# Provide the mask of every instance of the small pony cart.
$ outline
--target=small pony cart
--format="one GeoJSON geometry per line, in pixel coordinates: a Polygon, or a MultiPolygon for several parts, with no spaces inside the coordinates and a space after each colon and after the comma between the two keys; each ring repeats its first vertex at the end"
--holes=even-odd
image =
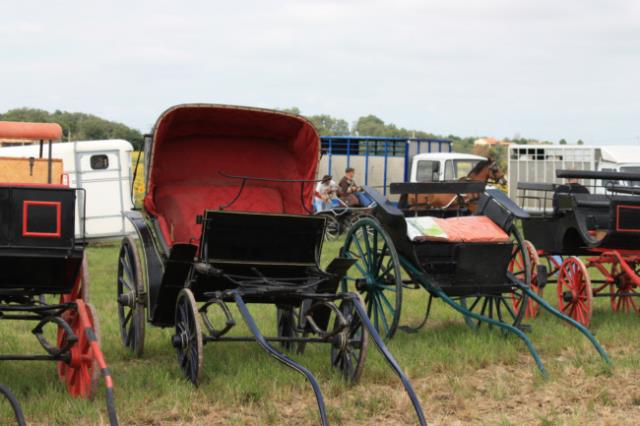
{"type": "MultiPolygon", "coordinates": [[[[58,374],[73,397],[90,398],[94,396],[100,374],[104,377],[109,418],[112,425],[118,424],[113,399],[112,380],[101,350],[96,310],[87,300],[89,282],[83,240],[75,237],[75,218],[77,209],[83,216],[84,206],[76,202],[78,190],[51,181],[61,182],[62,175],[52,173],[62,167],[59,159],[57,168],[52,167],[51,143],[49,139],[49,159],[42,159],[43,144],[40,140],[40,158],[2,159],[4,175],[10,174],[16,181],[28,183],[0,183],[0,267],[3,272],[0,278],[0,320],[36,322],[32,332],[46,353],[29,355],[17,354],[1,354],[0,360],[21,361],[56,361],[58,374]],[[57,328],[57,340],[53,343],[46,338],[47,325],[57,328]],[[59,303],[48,303],[46,295],[59,296],[59,303]],[[40,183],[35,183],[42,174],[47,177],[40,183]]],[[[4,386],[1,392],[10,400],[18,425],[25,425],[23,413],[17,401],[4,386]]],[[[60,134],[55,132],[51,139],[59,139],[60,134]]],[[[0,125],[0,134],[4,128],[0,125]]]]}
{"type": "Polygon", "coordinates": [[[621,172],[557,170],[555,176],[576,181],[567,185],[522,182],[518,185],[521,201],[534,200],[538,213],[523,220],[524,235],[537,249],[534,262],[539,263],[539,256],[547,262],[542,268],[542,276],[534,275],[532,281],[532,289],[542,295],[544,284],[552,282],[557,283],[557,295],[559,309],[587,327],[592,317],[592,302],[594,297],[605,297],[610,299],[610,304],[613,311],[640,313],[639,304],[636,300],[640,295],[640,187],[636,186],[640,179],[640,174],[621,172]],[[593,185],[586,186],[576,183],[578,179],[592,180],[593,185]],[[596,273],[591,278],[588,269],[596,273]]]}
{"type": "Polygon", "coordinates": [[[421,423],[425,425],[424,414],[410,384],[372,326],[357,295],[337,292],[340,280],[353,260],[337,258],[324,271],[319,265],[326,219],[312,215],[311,207],[320,147],[319,137],[311,124],[299,116],[269,110],[206,104],[188,104],[173,107],[162,114],[145,143],[144,162],[146,193],[142,210],[129,215],[137,235],[123,239],[120,253],[117,288],[122,343],[139,356],[143,352],[146,321],[155,326],[176,328],[171,341],[184,375],[197,386],[202,376],[204,344],[216,342],[256,341],[268,354],[305,376],[312,385],[323,425],[328,422],[320,387],[310,371],[273,347],[269,342],[280,342],[285,349],[297,344],[300,352],[308,342],[330,344],[330,363],[348,381],[356,381],[362,373],[370,337],[401,379],[421,423]],[[247,302],[277,305],[277,336],[265,337],[247,308],[247,302]],[[235,303],[252,336],[229,335],[237,323],[227,305],[235,303]],[[214,309],[226,319],[217,326],[208,312],[214,309]]]}
{"type": "Polygon", "coordinates": [[[531,275],[527,245],[514,223],[515,219],[527,216],[525,212],[498,190],[485,190],[485,183],[476,181],[453,181],[428,183],[393,183],[390,187],[391,194],[401,194],[401,200],[410,194],[478,194],[479,198],[472,214],[454,216],[450,213],[425,211],[426,215],[413,217],[417,212],[413,210],[402,211],[372,188],[364,188],[376,203],[372,218],[361,219],[349,231],[340,255],[357,261],[342,281],[343,291],[356,291],[363,295],[368,314],[375,328],[386,338],[391,338],[399,327],[403,290],[424,288],[429,295],[424,321],[416,327],[405,327],[413,332],[427,323],[433,297],[437,297],[463,315],[468,325],[474,329],[485,323],[515,334],[524,341],[542,373],[546,374],[541,360],[531,341],[523,331],[522,320],[531,299],[558,317],[579,329],[594,345],[603,358],[608,362],[608,357],[594,337],[586,328],[553,308],[528,287],[531,275]]]}

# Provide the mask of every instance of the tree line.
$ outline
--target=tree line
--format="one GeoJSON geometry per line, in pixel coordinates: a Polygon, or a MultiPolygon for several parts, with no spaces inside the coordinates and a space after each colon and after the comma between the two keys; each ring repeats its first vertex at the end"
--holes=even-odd
{"type": "MultiPolygon", "coordinates": [[[[477,147],[473,145],[477,137],[461,137],[453,134],[445,135],[440,135],[420,130],[408,129],[386,122],[382,119],[372,114],[360,117],[351,124],[344,119],[335,117],[328,114],[319,114],[315,115],[306,115],[322,136],[368,136],[414,138],[425,138],[448,139],[452,141],[455,152],[474,153],[495,158],[501,167],[506,167],[506,146],[477,147]]],[[[108,120],[90,114],[57,110],[50,112],[42,109],[30,108],[16,108],[0,114],[0,120],[11,121],[54,122],[60,124],[63,130],[63,139],[72,141],[81,140],[122,139],[130,141],[137,149],[141,146],[143,137],[141,132],[122,123],[108,120]]],[[[518,144],[545,143],[552,142],[524,138],[518,135],[503,140],[518,144]]],[[[300,109],[296,107],[280,109],[283,111],[303,115],[300,109]]],[[[566,139],[560,139],[559,144],[567,144],[566,139]]],[[[582,141],[578,140],[577,144],[582,145],[582,141]]]]}

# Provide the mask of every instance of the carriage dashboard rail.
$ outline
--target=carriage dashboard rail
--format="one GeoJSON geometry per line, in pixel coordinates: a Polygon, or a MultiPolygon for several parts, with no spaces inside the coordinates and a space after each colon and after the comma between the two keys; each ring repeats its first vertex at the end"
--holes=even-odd
{"type": "Polygon", "coordinates": [[[597,171],[579,170],[556,169],[556,177],[561,178],[591,179],[612,180],[635,182],[640,182],[640,173],[618,172],[597,171]]]}
{"type": "Polygon", "coordinates": [[[247,181],[256,181],[282,183],[300,183],[300,200],[303,208],[308,214],[313,214],[313,211],[304,203],[304,192],[306,183],[317,183],[322,181],[320,180],[288,179],[280,178],[261,177],[251,176],[238,176],[229,174],[219,171],[220,175],[226,178],[231,179],[241,180],[241,184],[235,197],[231,201],[224,205],[219,206],[219,210],[224,210],[232,206],[240,197],[246,185],[247,181]]]}

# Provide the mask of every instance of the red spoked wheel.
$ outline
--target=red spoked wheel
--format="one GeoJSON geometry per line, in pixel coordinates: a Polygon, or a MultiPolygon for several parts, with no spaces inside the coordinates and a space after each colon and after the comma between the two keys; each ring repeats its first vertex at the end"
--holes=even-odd
{"type": "MultiPolygon", "coordinates": [[[[640,313],[640,310],[634,298],[638,296],[638,288],[631,277],[623,269],[618,259],[614,258],[611,263],[610,274],[612,281],[610,284],[610,299],[611,307],[614,312],[623,312],[627,313],[631,312],[640,313]]],[[[628,264],[636,273],[637,276],[640,271],[640,263],[628,264]]]]}
{"type": "MultiPolygon", "coordinates": [[[[537,280],[537,269],[539,262],[539,257],[534,245],[529,240],[524,240],[524,247],[528,252],[531,270],[531,281],[528,283],[531,290],[542,297],[543,291],[539,286],[537,280]]],[[[510,272],[518,279],[524,280],[526,275],[525,270],[525,262],[522,251],[519,251],[518,247],[514,245],[514,255],[511,260],[508,267],[510,272]]],[[[539,312],[540,308],[539,304],[530,298],[526,298],[525,318],[535,318],[539,312]]],[[[519,312],[522,298],[516,297],[512,297],[513,305],[516,312],[519,312]]]]}
{"type": "MultiPolygon", "coordinates": [[[[92,398],[95,394],[100,373],[97,354],[94,353],[89,337],[86,332],[87,328],[92,328],[98,344],[100,340],[100,332],[94,307],[90,304],[86,304],[79,298],[75,301],[77,308],[68,310],[63,314],[63,318],[69,325],[73,333],[77,338],[77,342],[69,348],[70,357],[69,362],[58,361],[57,366],[59,376],[65,383],[70,394],[75,397],[92,398]],[[84,315],[79,312],[84,311],[84,315]]],[[[59,326],[57,340],[58,348],[66,347],[69,337],[67,331],[59,326]]]]}
{"type": "Polygon", "coordinates": [[[583,325],[588,327],[592,313],[592,294],[591,281],[584,264],[578,257],[572,256],[565,259],[560,267],[558,278],[557,292],[559,308],[564,313],[583,325]]]}

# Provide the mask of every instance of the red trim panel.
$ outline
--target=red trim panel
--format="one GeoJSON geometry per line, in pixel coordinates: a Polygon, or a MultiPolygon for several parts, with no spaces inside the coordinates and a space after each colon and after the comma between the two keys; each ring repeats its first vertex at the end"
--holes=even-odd
{"type": "Polygon", "coordinates": [[[23,205],[23,218],[22,237],[36,237],[59,238],[61,237],[61,202],[57,201],[46,201],[24,200],[23,205]],[[56,207],[56,232],[52,233],[46,232],[31,232],[27,230],[28,214],[28,207],[33,205],[52,206],[56,207]]]}
{"type": "MultiPolygon", "coordinates": [[[[621,208],[627,209],[640,210],[640,206],[634,205],[623,205],[621,204],[616,206],[616,231],[619,232],[640,232],[640,229],[628,228],[621,228],[619,224],[620,224],[620,218],[621,208]]],[[[637,213],[640,214],[640,212],[637,213]]]]}

